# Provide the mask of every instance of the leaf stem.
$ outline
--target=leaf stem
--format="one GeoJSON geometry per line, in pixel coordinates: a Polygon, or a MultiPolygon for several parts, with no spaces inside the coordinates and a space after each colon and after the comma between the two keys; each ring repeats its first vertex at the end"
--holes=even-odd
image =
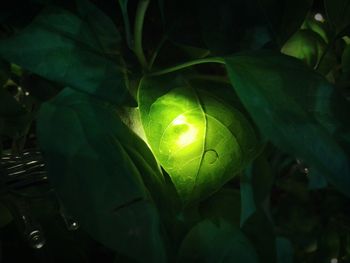
{"type": "Polygon", "coordinates": [[[152,69],[154,63],[162,47],[167,39],[167,35],[164,35],[156,48],[150,60],[149,65],[149,69],[152,69]]]}
{"type": "Polygon", "coordinates": [[[130,49],[133,50],[133,38],[132,36],[130,24],[128,12],[128,1],[119,0],[119,4],[122,11],[122,14],[125,27],[126,39],[127,44],[130,49]]]}
{"type": "Polygon", "coordinates": [[[161,70],[149,73],[148,76],[157,76],[162,75],[176,71],[180,70],[196,65],[207,63],[214,63],[225,64],[224,59],[220,57],[208,57],[210,58],[206,58],[198,59],[190,61],[180,64],[161,70]]]}
{"type": "Polygon", "coordinates": [[[148,68],[147,62],[144,53],[142,45],[142,35],[144,20],[145,14],[147,10],[150,0],[140,0],[137,7],[135,22],[134,27],[134,41],[135,39],[134,48],[134,52],[140,63],[143,68],[146,69],[148,68]]]}

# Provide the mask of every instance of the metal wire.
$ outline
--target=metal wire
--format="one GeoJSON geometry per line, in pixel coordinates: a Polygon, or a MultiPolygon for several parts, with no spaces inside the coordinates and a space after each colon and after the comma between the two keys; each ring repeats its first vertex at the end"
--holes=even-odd
{"type": "Polygon", "coordinates": [[[10,153],[4,153],[1,158],[0,165],[0,179],[4,185],[13,190],[19,190],[31,186],[38,184],[44,184],[48,183],[47,173],[44,161],[42,155],[39,150],[34,148],[35,149],[28,149],[23,152],[19,155],[13,155],[10,153]]]}

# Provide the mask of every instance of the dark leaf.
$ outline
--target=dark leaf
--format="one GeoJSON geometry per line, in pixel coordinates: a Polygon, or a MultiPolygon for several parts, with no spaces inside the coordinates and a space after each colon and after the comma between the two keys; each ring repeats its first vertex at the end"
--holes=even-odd
{"type": "Polygon", "coordinates": [[[295,59],[270,52],[253,52],[230,57],[226,59],[228,72],[234,88],[264,136],[285,151],[302,159],[313,169],[322,174],[344,194],[350,195],[350,183],[349,158],[337,142],[337,138],[341,139],[344,133],[349,127],[349,119],[344,116],[349,107],[348,103],[337,93],[335,89],[320,76],[295,59]]]}
{"type": "Polygon", "coordinates": [[[120,36],[112,21],[100,11],[88,2],[78,1],[81,14],[78,16],[61,8],[48,8],[35,18],[32,23],[17,35],[0,41],[0,56],[23,67],[24,68],[45,78],[52,80],[117,104],[122,104],[131,100],[123,78],[123,70],[120,65],[119,48],[120,36]]]}
{"type": "Polygon", "coordinates": [[[140,262],[146,258],[151,262],[164,262],[165,256],[158,212],[148,191],[143,182],[141,175],[148,177],[154,176],[153,180],[161,184],[163,180],[156,163],[145,143],[128,129],[120,120],[114,111],[105,104],[86,95],[68,88],[63,91],[53,100],[44,104],[39,112],[38,129],[39,141],[48,165],[50,179],[58,195],[71,215],[75,217],[85,230],[105,245],[140,262]],[[143,153],[137,161],[133,160],[138,153],[143,153]]]}

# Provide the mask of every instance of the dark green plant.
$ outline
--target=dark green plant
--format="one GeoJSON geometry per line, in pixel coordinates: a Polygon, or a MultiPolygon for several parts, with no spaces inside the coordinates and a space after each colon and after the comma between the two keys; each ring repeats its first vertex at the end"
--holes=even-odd
{"type": "MultiPolygon", "coordinates": [[[[344,0],[317,2],[301,0],[250,0],[196,1],[146,0],[92,1],[86,0],[66,1],[32,0],[25,4],[15,1],[0,10],[0,150],[21,153],[32,133],[37,137],[46,162],[51,185],[65,208],[91,237],[116,253],[116,262],[328,262],[332,259],[350,261],[350,214],[349,210],[350,184],[349,82],[350,70],[350,1],[344,0]]],[[[0,222],[0,228],[9,225],[12,219],[5,207],[0,206],[0,213],[6,215],[0,222]]],[[[0,193],[8,199],[12,197],[5,182],[0,193]]]]}

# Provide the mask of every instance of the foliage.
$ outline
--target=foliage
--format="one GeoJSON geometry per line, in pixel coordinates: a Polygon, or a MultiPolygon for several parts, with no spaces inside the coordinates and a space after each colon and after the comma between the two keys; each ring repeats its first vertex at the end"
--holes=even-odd
{"type": "MultiPolygon", "coordinates": [[[[96,249],[107,261],[126,262],[327,262],[336,258],[341,262],[350,261],[350,201],[350,123],[349,119],[350,43],[350,2],[346,0],[303,1],[279,0],[190,1],[150,0],[66,1],[33,0],[25,2],[5,1],[0,6],[0,152],[20,155],[25,147],[38,146],[43,153],[55,198],[39,194],[39,209],[28,205],[48,230],[50,240],[80,240],[82,245],[63,246],[53,242],[46,248],[55,260],[78,262],[95,262],[97,257],[90,251],[96,249]],[[57,217],[57,201],[82,227],[77,233],[51,230],[58,226],[49,221],[57,217]],[[47,214],[38,213],[49,207],[47,214]],[[61,258],[66,251],[69,258],[61,258]]],[[[32,198],[12,190],[0,168],[0,230],[6,240],[30,254],[22,243],[16,243],[11,236],[17,221],[23,217],[14,204],[23,202],[33,204],[32,198]]],[[[38,192],[43,186],[34,182],[31,186],[38,192]]],[[[11,251],[11,246],[4,245],[5,251],[11,251]]]]}

